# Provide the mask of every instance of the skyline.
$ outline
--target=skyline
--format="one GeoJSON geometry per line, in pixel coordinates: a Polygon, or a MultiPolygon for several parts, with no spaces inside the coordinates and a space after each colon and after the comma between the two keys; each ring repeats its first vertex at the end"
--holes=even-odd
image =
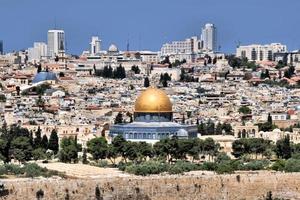
{"type": "Polygon", "coordinates": [[[56,0],[49,2],[39,2],[35,0],[29,0],[25,2],[20,2],[16,0],[1,0],[0,15],[3,20],[0,35],[0,40],[3,40],[5,53],[15,50],[26,49],[32,46],[34,42],[47,42],[47,31],[56,27],[64,30],[66,34],[67,48],[68,53],[80,54],[84,50],[88,50],[91,36],[99,36],[103,43],[103,49],[107,49],[110,44],[114,43],[122,50],[126,49],[127,40],[129,40],[131,50],[149,50],[158,51],[164,43],[176,40],[181,40],[193,36],[200,36],[201,29],[205,23],[213,23],[217,26],[218,38],[218,43],[221,47],[222,52],[230,53],[235,52],[235,48],[238,41],[243,45],[258,43],[264,44],[278,42],[288,45],[288,50],[300,49],[300,42],[297,36],[300,35],[300,30],[297,26],[296,20],[290,20],[296,17],[297,10],[300,6],[300,2],[290,0],[283,11],[279,0],[266,0],[262,1],[256,0],[239,2],[235,0],[230,0],[225,2],[211,1],[202,1],[190,0],[183,2],[177,0],[172,2],[160,2],[156,0],[141,3],[136,0],[125,2],[117,0],[112,2],[107,0],[101,1],[91,0],[73,3],[63,2],[56,0]]]}

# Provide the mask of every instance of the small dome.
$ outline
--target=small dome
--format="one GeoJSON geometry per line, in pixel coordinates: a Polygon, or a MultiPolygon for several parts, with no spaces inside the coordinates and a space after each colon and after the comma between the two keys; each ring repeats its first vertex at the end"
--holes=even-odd
{"type": "Polygon", "coordinates": [[[108,51],[111,52],[118,52],[118,49],[116,45],[115,44],[111,44],[109,47],[108,51]]]}
{"type": "Polygon", "coordinates": [[[137,99],[135,103],[135,112],[144,113],[161,113],[172,112],[172,104],[169,98],[164,91],[153,87],[150,87],[144,91],[137,99]]]}
{"type": "Polygon", "coordinates": [[[32,81],[32,83],[37,83],[42,81],[53,80],[57,80],[56,74],[52,72],[41,72],[37,73],[32,81]]]}
{"type": "Polygon", "coordinates": [[[183,129],[179,129],[177,132],[177,136],[180,137],[188,137],[188,132],[187,131],[183,129]]]}

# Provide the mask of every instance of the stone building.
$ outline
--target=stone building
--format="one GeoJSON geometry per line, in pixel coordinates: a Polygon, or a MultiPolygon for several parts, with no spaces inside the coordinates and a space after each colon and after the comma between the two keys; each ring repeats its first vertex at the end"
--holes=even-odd
{"type": "Polygon", "coordinates": [[[167,138],[173,136],[177,136],[180,138],[192,138],[197,137],[197,129],[196,125],[192,125],[180,124],[172,122],[173,116],[172,108],[172,104],[169,98],[165,93],[165,92],[159,89],[150,87],[141,94],[137,99],[135,103],[134,121],[132,123],[124,124],[117,124],[112,126],[110,130],[110,135],[112,138],[118,135],[122,135],[126,140],[137,141],[144,141],[150,143],[154,143],[162,139],[167,138]]]}

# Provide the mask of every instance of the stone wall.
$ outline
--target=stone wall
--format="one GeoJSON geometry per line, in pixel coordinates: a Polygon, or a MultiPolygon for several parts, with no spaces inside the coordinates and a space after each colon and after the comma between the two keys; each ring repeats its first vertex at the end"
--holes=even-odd
{"type": "Polygon", "coordinates": [[[66,180],[56,179],[32,179],[10,180],[1,180],[5,187],[5,191],[1,191],[0,199],[11,200],[43,199],[52,200],[56,199],[71,200],[79,199],[80,200],[142,200],[176,200],[217,199],[215,200],[228,199],[248,200],[257,199],[265,199],[266,194],[271,190],[273,197],[289,199],[300,199],[300,173],[281,173],[262,172],[255,174],[212,175],[203,175],[199,174],[179,176],[124,177],[116,177],[109,179],[70,179],[66,180]]]}

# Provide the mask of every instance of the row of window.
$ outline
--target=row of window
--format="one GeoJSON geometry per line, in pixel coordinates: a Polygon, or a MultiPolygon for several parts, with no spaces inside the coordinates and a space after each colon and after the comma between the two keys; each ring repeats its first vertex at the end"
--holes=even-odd
{"type": "Polygon", "coordinates": [[[157,140],[167,138],[171,136],[172,135],[174,134],[168,133],[126,133],[122,136],[126,139],[159,139],[157,140]]]}

